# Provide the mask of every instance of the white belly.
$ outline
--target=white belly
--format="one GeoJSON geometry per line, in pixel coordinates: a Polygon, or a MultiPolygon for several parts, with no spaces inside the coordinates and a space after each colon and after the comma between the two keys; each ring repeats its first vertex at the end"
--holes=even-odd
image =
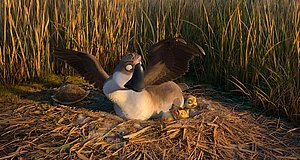
{"type": "Polygon", "coordinates": [[[117,115],[125,118],[128,119],[146,120],[150,118],[156,111],[156,106],[154,106],[150,98],[149,100],[149,94],[144,90],[141,92],[135,92],[131,90],[120,90],[113,92],[106,95],[111,101],[115,103],[114,106],[115,111],[117,115]]]}

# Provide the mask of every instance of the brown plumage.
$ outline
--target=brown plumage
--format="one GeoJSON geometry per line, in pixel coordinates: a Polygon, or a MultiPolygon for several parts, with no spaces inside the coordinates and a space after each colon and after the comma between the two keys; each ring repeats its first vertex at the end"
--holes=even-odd
{"type": "Polygon", "coordinates": [[[192,45],[187,43],[186,41],[180,38],[173,38],[171,39],[167,39],[159,42],[150,47],[147,56],[147,60],[149,63],[147,66],[145,73],[145,85],[158,84],[165,82],[174,80],[179,77],[189,70],[189,61],[195,56],[200,56],[204,54],[203,48],[199,48],[199,49],[192,45]]]}
{"type": "Polygon", "coordinates": [[[104,70],[101,65],[100,63],[93,55],[77,51],[75,51],[67,49],[63,49],[55,48],[53,54],[58,58],[65,61],[71,66],[82,76],[86,79],[89,83],[94,84],[95,87],[100,89],[102,90],[103,85],[106,80],[109,76],[104,70]]]}

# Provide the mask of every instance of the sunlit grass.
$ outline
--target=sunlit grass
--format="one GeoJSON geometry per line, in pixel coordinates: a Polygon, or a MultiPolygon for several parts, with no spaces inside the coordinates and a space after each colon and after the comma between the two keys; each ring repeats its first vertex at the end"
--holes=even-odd
{"type": "Polygon", "coordinates": [[[144,54],[148,46],[164,38],[179,35],[204,47],[207,54],[204,61],[204,73],[199,66],[200,60],[195,60],[193,66],[197,83],[203,82],[203,81],[230,89],[238,88],[248,96],[256,106],[262,106],[279,114],[286,115],[292,119],[299,119],[300,109],[299,104],[300,94],[300,5],[297,0],[272,1],[268,0],[252,1],[240,0],[219,1],[199,0],[195,1],[147,0],[140,1],[136,0],[96,1],[84,1],[78,0],[66,1],[34,0],[30,1],[24,0],[19,1],[5,0],[0,7],[0,79],[2,84],[17,84],[23,81],[43,78],[53,72],[58,73],[73,74],[74,71],[67,66],[54,60],[50,53],[53,47],[62,47],[89,52],[96,56],[110,73],[121,55],[129,50],[137,51],[144,54]]]}

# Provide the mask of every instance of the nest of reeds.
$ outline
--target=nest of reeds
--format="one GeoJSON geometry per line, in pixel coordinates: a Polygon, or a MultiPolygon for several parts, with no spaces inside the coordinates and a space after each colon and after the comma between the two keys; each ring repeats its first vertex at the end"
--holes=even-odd
{"type": "Polygon", "coordinates": [[[124,120],[111,113],[99,111],[93,111],[89,109],[44,103],[20,104],[16,109],[7,111],[0,114],[0,159],[11,159],[15,158],[36,159],[289,159],[300,159],[299,129],[291,127],[284,122],[274,118],[269,118],[262,116],[257,116],[247,111],[235,111],[231,106],[225,106],[218,102],[206,98],[194,92],[189,92],[198,95],[198,102],[201,113],[191,118],[173,121],[168,123],[164,123],[157,119],[145,121],[128,120],[124,120]]]}

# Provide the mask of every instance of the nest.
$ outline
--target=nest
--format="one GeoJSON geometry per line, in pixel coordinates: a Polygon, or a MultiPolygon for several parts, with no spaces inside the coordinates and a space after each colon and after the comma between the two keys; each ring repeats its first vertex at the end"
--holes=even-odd
{"type": "Polygon", "coordinates": [[[28,159],[132,159],[175,159],[300,159],[299,129],[288,126],[285,122],[275,119],[269,118],[262,116],[256,116],[246,111],[235,111],[232,107],[225,106],[220,103],[198,96],[198,100],[200,105],[201,110],[200,114],[190,118],[173,121],[169,123],[164,123],[157,119],[145,121],[128,120],[124,120],[111,113],[99,111],[92,111],[88,109],[59,105],[52,105],[48,103],[33,103],[25,105],[21,104],[15,109],[0,114],[0,153],[1,159],[23,158],[28,159]]]}

